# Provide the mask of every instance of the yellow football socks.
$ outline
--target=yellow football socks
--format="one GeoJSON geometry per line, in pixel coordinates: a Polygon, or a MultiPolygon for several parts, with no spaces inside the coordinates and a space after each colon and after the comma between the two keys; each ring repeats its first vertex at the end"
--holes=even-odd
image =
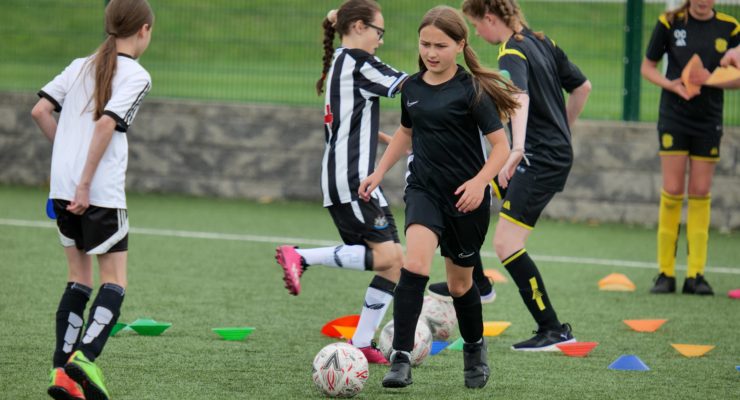
{"type": "Polygon", "coordinates": [[[675,266],[676,248],[681,218],[681,214],[683,199],[683,195],[671,195],[663,190],[661,194],[657,240],[658,246],[657,257],[660,272],[669,277],[675,277],[675,266]]]}
{"type": "Polygon", "coordinates": [[[690,196],[688,202],[687,225],[688,257],[688,266],[687,278],[695,278],[698,273],[703,275],[707,257],[708,240],[710,219],[711,197],[708,195],[704,197],[696,197],[690,196]]]}

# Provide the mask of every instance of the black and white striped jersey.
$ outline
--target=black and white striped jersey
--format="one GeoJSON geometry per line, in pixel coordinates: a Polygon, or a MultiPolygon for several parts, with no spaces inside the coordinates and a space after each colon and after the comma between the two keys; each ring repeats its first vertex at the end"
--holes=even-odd
{"type": "MultiPolygon", "coordinates": [[[[361,181],[374,171],[379,129],[379,96],[393,97],[407,74],[396,70],[382,62],[376,57],[360,49],[340,48],[335,51],[330,69],[327,76],[324,114],[325,136],[325,148],[322,164],[321,183],[325,207],[358,201],[357,191],[361,181]]],[[[382,207],[388,205],[379,188],[372,194],[379,199],[382,207]]]]}

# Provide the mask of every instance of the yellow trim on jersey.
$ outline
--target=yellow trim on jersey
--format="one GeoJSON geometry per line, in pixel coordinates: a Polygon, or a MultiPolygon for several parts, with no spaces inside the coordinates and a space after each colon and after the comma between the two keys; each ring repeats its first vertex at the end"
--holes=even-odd
{"type": "Polygon", "coordinates": [[[522,249],[502,261],[502,263],[505,267],[507,265],[519,257],[526,252],[526,248],[522,248],[522,249]]]}
{"type": "Polygon", "coordinates": [[[661,14],[659,17],[659,21],[668,29],[672,28],[667,20],[667,19],[665,14],[661,14]]]}
{"type": "Polygon", "coordinates": [[[666,155],[688,155],[688,151],[682,151],[679,150],[675,151],[659,151],[659,155],[663,156],[666,155]]]}
{"type": "Polygon", "coordinates": [[[502,198],[499,187],[498,186],[494,180],[491,180],[491,185],[493,189],[494,193],[497,198],[497,199],[502,200],[502,198]]]}
{"type": "Polygon", "coordinates": [[[513,49],[507,49],[506,47],[506,43],[502,43],[500,47],[499,46],[499,51],[497,59],[498,60],[502,57],[506,55],[515,55],[525,60],[527,60],[526,56],[521,52],[517,50],[513,49]]]}
{"type": "Polygon", "coordinates": [[[553,46],[556,47],[557,47],[557,45],[555,41],[551,38],[550,39],[550,40],[553,46]]]}
{"type": "Polygon", "coordinates": [[[499,215],[500,217],[505,219],[511,222],[528,230],[532,230],[534,228],[533,227],[523,223],[505,214],[500,212],[499,215]]]}
{"type": "Polygon", "coordinates": [[[714,157],[696,156],[692,155],[691,154],[690,159],[694,160],[701,161],[716,163],[720,161],[720,158],[718,157],[714,157]]]}
{"type": "Polygon", "coordinates": [[[721,21],[733,23],[737,26],[736,27],[731,34],[731,36],[734,36],[740,33],[740,25],[737,20],[733,17],[727,14],[720,12],[716,12],[716,18],[721,21]]]}

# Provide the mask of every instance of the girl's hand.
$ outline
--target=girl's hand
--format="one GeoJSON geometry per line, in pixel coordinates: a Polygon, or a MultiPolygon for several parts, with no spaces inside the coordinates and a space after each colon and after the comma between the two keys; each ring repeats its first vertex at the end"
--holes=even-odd
{"type": "Polygon", "coordinates": [[[510,151],[507,160],[504,165],[501,169],[498,175],[498,182],[499,186],[503,188],[507,188],[509,182],[513,176],[516,170],[516,168],[519,164],[524,156],[523,149],[514,149],[510,151]]]}
{"type": "Polygon", "coordinates": [[[683,84],[680,79],[676,79],[671,82],[667,89],[673,92],[678,95],[685,100],[690,100],[692,96],[690,96],[686,88],[683,84]]]}
{"type": "Polygon", "coordinates": [[[482,180],[477,177],[474,177],[464,183],[455,191],[455,195],[459,195],[462,194],[456,204],[458,211],[466,213],[476,210],[480,205],[484,197],[485,189],[488,185],[488,181],[482,180]]]}
{"type": "Polygon", "coordinates": [[[78,185],[76,189],[74,200],[66,207],[68,211],[76,215],[82,215],[86,210],[89,206],[89,187],[78,185]]]}
{"type": "Polygon", "coordinates": [[[369,201],[372,193],[379,185],[383,178],[383,174],[381,174],[377,171],[375,171],[361,182],[358,190],[358,194],[363,201],[369,201]]]}

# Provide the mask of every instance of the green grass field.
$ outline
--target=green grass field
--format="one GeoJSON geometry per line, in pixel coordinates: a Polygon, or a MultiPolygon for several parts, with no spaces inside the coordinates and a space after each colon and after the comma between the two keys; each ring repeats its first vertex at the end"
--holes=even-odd
{"type": "MultiPolygon", "coordinates": [[[[142,316],[173,323],[173,327],[158,338],[128,334],[112,337],[99,361],[114,399],[154,399],[319,398],[311,381],[311,361],[320,348],[333,341],[318,332],[329,319],[358,312],[371,274],[316,267],[304,274],[302,295],[292,298],[282,286],[281,271],[273,259],[274,247],[286,240],[305,246],[338,238],[330,218],[318,203],[283,203],[261,204],[244,201],[133,194],[129,196],[130,221],[129,286],[120,321],[129,322],[142,316]],[[223,342],[209,330],[215,326],[256,326],[255,332],[244,342],[223,342]]],[[[740,287],[740,269],[737,265],[739,235],[711,232],[708,277],[718,295],[707,299],[683,295],[652,296],[646,293],[657,270],[646,265],[654,260],[654,230],[638,227],[606,224],[590,226],[542,220],[527,246],[538,262],[560,319],[572,323],[577,339],[601,343],[586,359],[569,358],[559,354],[521,354],[508,349],[513,342],[529,337],[534,325],[512,283],[497,284],[498,300],[484,307],[484,319],[512,321],[512,327],[488,343],[493,378],[482,392],[466,390],[462,382],[462,354],[446,350],[414,370],[415,384],[405,390],[386,391],[379,384],[386,367],[370,366],[370,379],[358,398],[417,399],[460,398],[564,398],[657,399],[672,398],[727,399],[740,394],[740,376],[734,367],[740,364],[738,301],[726,298],[727,290],[740,287]],[[598,292],[597,280],[612,272],[626,273],[637,285],[636,293],[598,292]],[[647,372],[610,371],[606,367],[622,354],[636,354],[652,369],[647,372]],[[657,332],[650,334],[631,332],[622,319],[663,318],[670,320],[657,332]],[[702,358],[685,359],[670,347],[670,343],[713,344],[718,347],[702,358]],[[590,261],[555,262],[555,256],[598,259],[590,261]],[[620,267],[615,260],[630,261],[633,267],[620,267]]],[[[56,233],[43,212],[46,190],[0,186],[0,369],[3,390],[0,397],[10,399],[44,399],[54,340],[54,314],[66,277],[65,261],[56,233]]],[[[439,258],[433,267],[433,279],[441,279],[444,269],[439,258]]],[[[486,266],[504,271],[491,257],[483,259],[486,266]]],[[[403,221],[402,210],[397,210],[397,221],[403,221]]],[[[492,253],[489,239],[485,252],[492,253]]]]}
{"type": "MultiPolygon", "coordinates": [[[[323,100],[315,94],[314,85],[320,74],[322,51],[321,21],[326,12],[340,4],[340,0],[297,0],[278,2],[263,0],[236,2],[229,0],[150,0],[157,17],[153,42],[141,61],[153,77],[152,97],[269,103],[319,107],[323,100]]],[[[36,91],[64,68],[73,58],[92,53],[102,40],[103,0],[3,0],[0,16],[0,32],[4,39],[4,55],[0,61],[0,90],[36,91]]],[[[617,120],[622,116],[622,100],[625,4],[606,2],[591,3],[585,2],[522,0],[521,4],[531,26],[548,34],[564,49],[592,82],[594,89],[583,115],[586,119],[617,120]]],[[[459,6],[460,1],[434,2],[423,0],[381,1],[387,30],[385,43],[377,53],[385,62],[412,73],[417,70],[417,27],[424,13],[434,5],[441,3],[459,6]]],[[[657,116],[659,89],[643,79],[640,112],[640,120],[653,121],[657,116]]],[[[725,125],[740,125],[740,91],[725,94],[725,125]]],[[[645,4],[643,26],[643,50],[664,4],[645,4]]],[[[471,40],[484,64],[496,67],[497,49],[475,37],[471,40]]],[[[725,2],[718,2],[717,9],[740,18],[740,5],[725,2]]],[[[385,109],[397,109],[398,101],[384,101],[385,109]]]]}

